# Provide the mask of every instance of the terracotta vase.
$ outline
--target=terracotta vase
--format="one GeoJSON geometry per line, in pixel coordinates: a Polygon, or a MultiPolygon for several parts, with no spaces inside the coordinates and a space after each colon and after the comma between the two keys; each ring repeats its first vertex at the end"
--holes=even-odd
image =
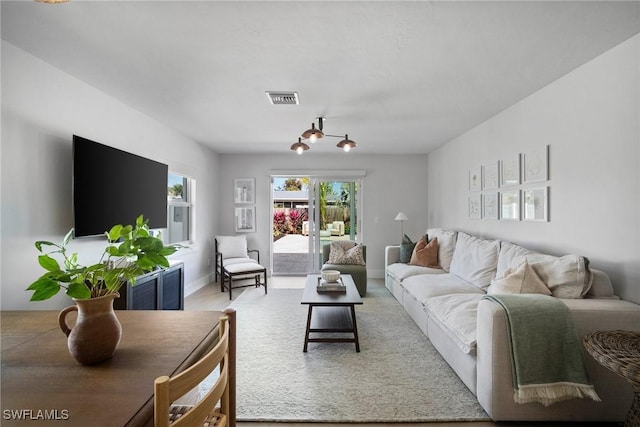
{"type": "Polygon", "coordinates": [[[67,337],[68,348],[71,355],[80,363],[84,365],[95,364],[111,358],[114,354],[120,341],[122,330],[121,325],[115,314],[112,301],[120,295],[116,293],[96,298],[79,300],[74,299],[76,305],[65,308],[59,313],[59,323],[60,327],[67,337]],[[77,311],[78,315],[74,326],[70,328],[66,321],[67,314],[72,311],[77,311]]]}

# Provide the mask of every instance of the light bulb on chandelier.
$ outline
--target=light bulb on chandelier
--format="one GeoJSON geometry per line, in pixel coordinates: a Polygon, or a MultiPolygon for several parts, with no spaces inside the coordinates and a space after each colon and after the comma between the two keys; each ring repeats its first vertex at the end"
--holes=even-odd
{"type": "Polygon", "coordinates": [[[347,134],[345,134],[345,138],[337,144],[337,147],[342,148],[344,152],[348,152],[353,148],[357,146],[357,144],[353,141],[349,139],[347,134]]]}
{"type": "Polygon", "coordinates": [[[323,117],[318,117],[319,125],[319,129],[315,129],[315,123],[312,123],[311,128],[307,130],[302,133],[302,137],[309,139],[310,143],[314,144],[321,138],[325,135],[322,131],[323,123],[323,117]]]}
{"type": "Polygon", "coordinates": [[[303,152],[309,149],[309,146],[301,141],[301,139],[299,136],[298,141],[298,142],[291,145],[290,149],[294,151],[299,155],[303,154],[303,152]]]}

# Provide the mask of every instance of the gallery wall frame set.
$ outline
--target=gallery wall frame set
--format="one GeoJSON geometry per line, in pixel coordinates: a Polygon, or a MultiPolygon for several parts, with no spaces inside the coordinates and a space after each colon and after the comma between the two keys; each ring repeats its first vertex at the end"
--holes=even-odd
{"type": "Polygon", "coordinates": [[[236,206],[234,208],[234,232],[256,232],[256,211],[255,178],[236,178],[234,181],[234,202],[236,206]]]}
{"type": "Polygon", "coordinates": [[[494,161],[472,167],[469,171],[468,182],[469,187],[468,206],[468,218],[473,219],[480,219],[514,221],[549,221],[549,187],[543,184],[549,180],[549,145],[540,147],[507,157],[498,161],[494,161]]]}

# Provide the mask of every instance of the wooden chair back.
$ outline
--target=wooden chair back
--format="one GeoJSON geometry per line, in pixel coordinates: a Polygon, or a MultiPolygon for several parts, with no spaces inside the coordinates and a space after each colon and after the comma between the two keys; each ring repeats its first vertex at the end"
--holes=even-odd
{"type": "Polygon", "coordinates": [[[226,315],[220,318],[219,331],[219,341],[208,353],[190,367],[172,377],[166,376],[158,377],[154,383],[154,427],[202,426],[207,418],[214,412],[218,418],[216,425],[222,427],[226,425],[230,412],[230,402],[229,397],[230,389],[229,360],[230,334],[229,319],[226,315]],[[213,386],[201,399],[175,421],[170,421],[171,404],[197,386],[218,367],[220,372],[218,377],[213,386]],[[217,402],[220,402],[220,407],[216,408],[217,402]]]}

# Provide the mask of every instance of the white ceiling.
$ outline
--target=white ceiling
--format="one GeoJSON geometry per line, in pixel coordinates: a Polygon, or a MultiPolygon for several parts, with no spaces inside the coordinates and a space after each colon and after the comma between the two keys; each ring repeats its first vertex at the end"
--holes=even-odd
{"type": "MultiPolygon", "coordinates": [[[[326,117],[324,132],[331,134],[347,134],[358,143],[357,153],[425,153],[464,132],[623,41],[640,32],[640,2],[578,1],[430,1],[79,1],[58,5],[3,0],[1,4],[1,38],[221,153],[283,153],[318,116],[326,117]],[[297,91],[301,102],[296,106],[271,105],[264,92],[269,90],[297,91]]],[[[336,152],[337,138],[324,138],[306,154],[336,152]]]]}

